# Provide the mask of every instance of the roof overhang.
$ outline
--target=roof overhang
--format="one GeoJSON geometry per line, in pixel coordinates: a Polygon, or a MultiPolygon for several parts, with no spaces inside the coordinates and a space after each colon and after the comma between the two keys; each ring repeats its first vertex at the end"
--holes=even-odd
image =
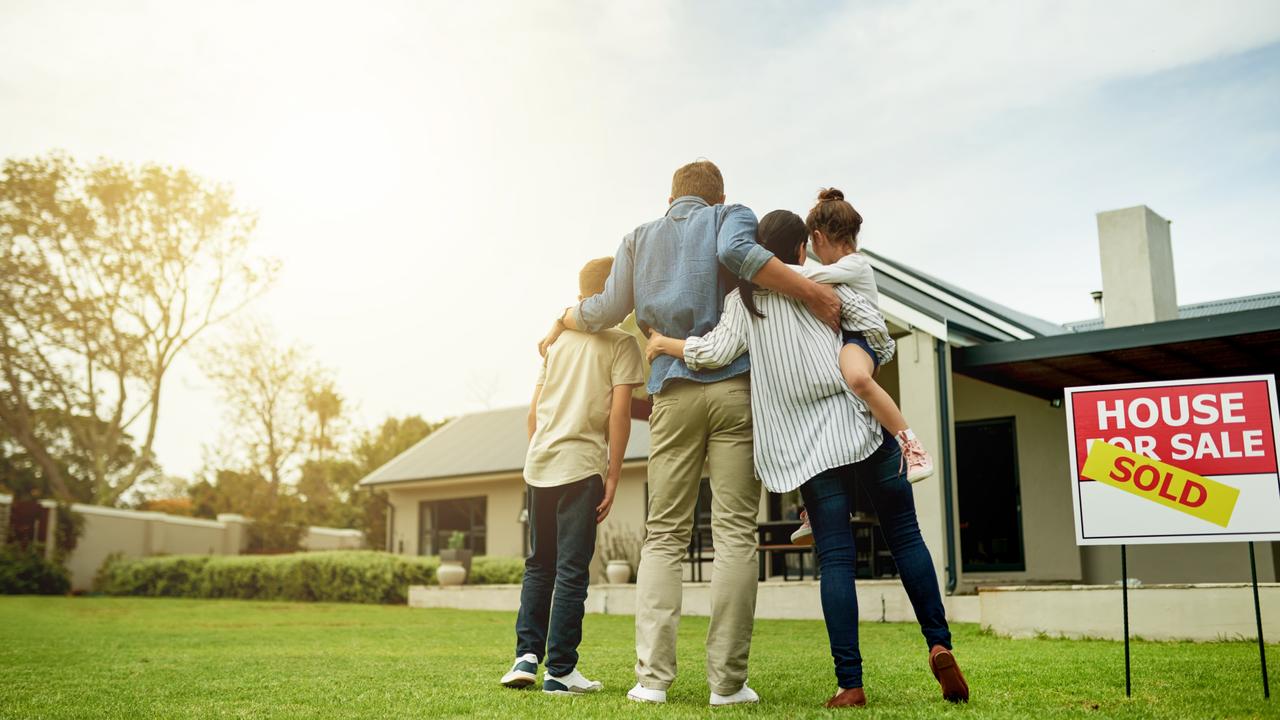
{"type": "Polygon", "coordinates": [[[1275,372],[1280,365],[1280,307],[1262,309],[1007,342],[998,342],[952,349],[952,367],[954,372],[1036,396],[1051,399],[1061,397],[1064,387],[1102,384],[1224,376],[1275,372]]]}

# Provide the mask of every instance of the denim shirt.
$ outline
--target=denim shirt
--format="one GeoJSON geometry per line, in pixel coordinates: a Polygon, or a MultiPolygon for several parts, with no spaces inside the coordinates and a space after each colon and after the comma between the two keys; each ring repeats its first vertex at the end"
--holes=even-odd
{"type": "MultiPolygon", "coordinates": [[[[634,309],[642,331],[652,328],[672,338],[706,335],[718,323],[726,294],[734,287],[736,278],[751,279],[774,255],[756,242],[757,218],[745,205],[709,205],[699,197],[683,196],[674,200],[664,217],[641,226],[624,237],[603,292],[582,301],[573,312],[579,328],[593,333],[618,324],[634,309]]],[[[652,395],[661,391],[670,380],[681,379],[711,383],[748,373],[750,359],[745,353],[724,368],[702,371],[690,370],[683,360],[664,355],[654,359],[647,388],[652,395]]]]}

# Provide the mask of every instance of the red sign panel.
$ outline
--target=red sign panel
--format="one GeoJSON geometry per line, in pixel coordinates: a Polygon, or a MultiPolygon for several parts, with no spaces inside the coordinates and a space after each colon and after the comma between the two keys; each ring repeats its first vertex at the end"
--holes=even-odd
{"type": "Polygon", "coordinates": [[[1070,394],[1078,480],[1091,482],[1081,476],[1090,441],[1100,440],[1203,476],[1277,473],[1270,391],[1266,379],[1182,384],[1116,389],[1103,388],[1077,391],[1070,394]]]}

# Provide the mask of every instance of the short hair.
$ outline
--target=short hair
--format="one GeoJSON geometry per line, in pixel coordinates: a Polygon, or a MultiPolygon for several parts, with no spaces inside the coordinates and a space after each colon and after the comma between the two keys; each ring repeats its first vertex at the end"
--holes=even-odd
{"type": "Polygon", "coordinates": [[[603,292],[606,281],[610,274],[614,260],[611,256],[591,260],[585,264],[579,274],[580,292],[582,296],[587,297],[593,296],[603,292]]]}
{"type": "Polygon", "coordinates": [[[688,196],[696,196],[713,205],[722,202],[725,194],[723,178],[717,166],[709,160],[701,159],[676,169],[673,177],[671,194],[673,198],[688,196]]]}

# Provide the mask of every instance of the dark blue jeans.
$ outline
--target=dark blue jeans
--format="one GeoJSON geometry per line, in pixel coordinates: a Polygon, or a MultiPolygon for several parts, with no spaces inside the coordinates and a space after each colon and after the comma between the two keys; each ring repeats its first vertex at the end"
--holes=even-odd
{"type": "Polygon", "coordinates": [[[951,649],[951,639],[934,566],[918,526],[912,489],[904,472],[899,472],[900,450],[899,443],[886,432],[881,446],[864,461],[826,471],[814,477],[800,488],[813,531],[821,572],[820,589],[823,611],[839,686],[844,689],[862,687],[862,664],[858,642],[858,611],[855,584],[856,559],[853,530],[849,518],[853,505],[855,482],[861,484],[871,498],[884,536],[889,545],[903,585],[909,597],[928,647],[939,645],[951,649]]]}
{"type": "Polygon", "coordinates": [[[602,478],[597,475],[571,484],[548,488],[528,487],[528,520],[531,534],[530,553],[526,559],[519,611],[516,624],[516,657],[532,652],[542,663],[545,654],[547,671],[554,676],[564,676],[576,668],[591,563],[596,545],[596,508],[602,500],[604,491],[602,478]]]}

